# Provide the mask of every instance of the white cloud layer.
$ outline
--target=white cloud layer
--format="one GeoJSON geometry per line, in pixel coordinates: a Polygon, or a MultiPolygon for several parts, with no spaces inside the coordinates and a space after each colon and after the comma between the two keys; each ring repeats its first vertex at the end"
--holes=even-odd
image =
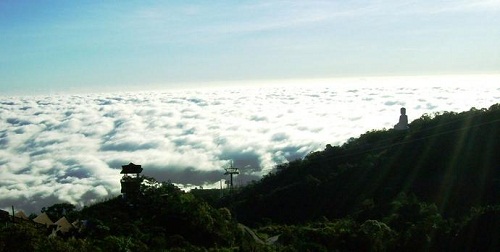
{"type": "Polygon", "coordinates": [[[312,151],[323,149],[326,144],[337,145],[368,130],[392,127],[398,120],[400,107],[405,105],[410,121],[424,114],[442,111],[459,111],[490,106],[500,100],[500,76],[462,76],[441,78],[435,77],[374,78],[354,80],[330,80],[303,82],[288,82],[283,85],[205,89],[199,90],[80,95],[66,95],[43,97],[2,97],[0,103],[0,208],[6,209],[13,205],[28,212],[38,212],[42,207],[61,202],[68,202],[80,206],[118,195],[120,191],[120,166],[132,162],[143,165],[144,174],[163,181],[168,180],[184,186],[207,186],[216,184],[224,178],[222,169],[231,160],[242,170],[236,181],[242,184],[266,174],[278,163],[300,158],[312,151]]]}

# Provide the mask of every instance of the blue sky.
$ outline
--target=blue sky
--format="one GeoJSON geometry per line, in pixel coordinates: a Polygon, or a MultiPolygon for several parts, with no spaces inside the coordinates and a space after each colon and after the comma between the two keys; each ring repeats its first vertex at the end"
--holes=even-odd
{"type": "Polygon", "coordinates": [[[491,73],[500,73],[500,0],[450,1],[272,1],[46,1],[1,0],[0,5],[0,93],[26,93],[131,88],[143,88],[151,86],[170,88],[183,87],[191,83],[249,80],[328,78],[341,76],[418,75],[491,73]]]}

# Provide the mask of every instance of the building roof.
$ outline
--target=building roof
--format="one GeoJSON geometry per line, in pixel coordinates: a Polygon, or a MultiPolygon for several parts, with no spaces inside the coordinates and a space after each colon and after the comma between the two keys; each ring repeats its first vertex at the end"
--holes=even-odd
{"type": "Polygon", "coordinates": [[[136,165],[132,163],[127,164],[129,165],[124,165],[122,166],[122,170],[120,174],[137,174],[142,172],[143,168],[142,169],[141,165],[136,165]]]}
{"type": "Polygon", "coordinates": [[[10,216],[9,212],[5,211],[0,209],[0,220],[7,220],[11,217],[10,216]]]}
{"type": "Polygon", "coordinates": [[[57,226],[57,230],[55,231],[62,231],[60,232],[65,233],[67,232],[73,228],[75,227],[63,216],[62,218],[61,218],[57,221],[55,223],[57,226]]]}
{"type": "Polygon", "coordinates": [[[22,211],[18,211],[14,216],[21,219],[28,220],[29,220],[28,216],[22,211]]]}
{"type": "Polygon", "coordinates": [[[37,217],[32,220],[37,223],[46,225],[47,227],[54,224],[52,220],[50,219],[46,213],[43,213],[37,216],[37,217]]]}

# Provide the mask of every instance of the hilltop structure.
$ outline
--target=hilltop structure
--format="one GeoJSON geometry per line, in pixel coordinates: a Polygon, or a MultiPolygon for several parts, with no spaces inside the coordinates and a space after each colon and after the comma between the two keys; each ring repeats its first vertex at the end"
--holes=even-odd
{"type": "Polygon", "coordinates": [[[124,174],[121,180],[121,194],[122,192],[124,198],[127,199],[134,198],[139,194],[140,190],[140,185],[142,181],[140,177],[140,174],[143,170],[142,166],[131,163],[127,164],[129,165],[123,165],[120,174],[124,174]],[[135,176],[132,175],[135,174],[135,176]]]}

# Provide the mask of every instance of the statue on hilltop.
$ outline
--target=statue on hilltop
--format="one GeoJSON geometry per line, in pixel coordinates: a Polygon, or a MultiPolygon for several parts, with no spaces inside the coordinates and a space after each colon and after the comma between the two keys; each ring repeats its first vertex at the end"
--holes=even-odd
{"type": "Polygon", "coordinates": [[[403,106],[400,110],[401,116],[400,114],[399,121],[394,127],[395,130],[405,130],[409,129],[408,124],[408,118],[406,114],[406,110],[403,106]]]}

